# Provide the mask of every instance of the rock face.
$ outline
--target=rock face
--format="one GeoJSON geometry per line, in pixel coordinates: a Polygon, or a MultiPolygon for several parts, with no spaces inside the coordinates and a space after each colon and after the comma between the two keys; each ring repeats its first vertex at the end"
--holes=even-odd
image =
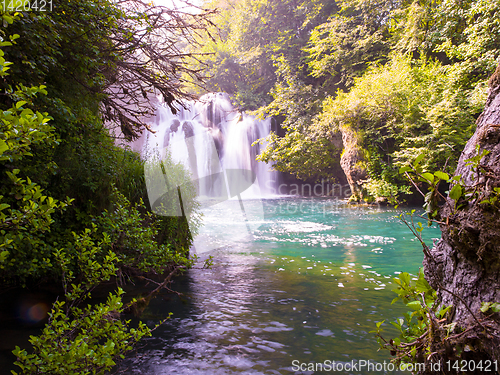
{"type": "Polygon", "coordinates": [[[346,176],[347,182],[348,182],[353,196],[358,201],[362,199],[362,190],[361,186],[363,181],[367,179],[367,173],[364,164],[364,156],[362,151],[358,146],[356,133],[347,126],[341,126],[340,130],[342,134],[343,151],[340,160],[340,164],[346,176]]]}
{"type": "Polygon", "coordinates": [[[495,203],[479,203],[486,199],[495,197],[494,188],[500,186],[500,65],[490,81],[490,89],[484,112],[477,120],[477,128],[461,155],[455,174],[460,175],[465,186],[475,186],[475,195],[458,201],[465,206],[455,209],[455,201],[449,198],[440,212],[441,220],[449,225],[441,225],[442,238],[431,251],[432,257],[425,257],[424,264],[426,277],[432,287],[436,289],[445,304],[454,306],[455,312],[452,320],[463,328],[476,326],[463,336],[463,343],[469,346],[475,358],[488,358],[500,361],[500,324],[499,313],[495,314],[482,325],[489,327],[487,332],[478,324],[476,318],[481,321],[487,316],[480,311],[481,302],[500,302],[500,196],[495,203]],[[480,155],[484,149],[490,152],[480,162],[479,173],[465,161],[477,155],[478,146],[480,155]]]}

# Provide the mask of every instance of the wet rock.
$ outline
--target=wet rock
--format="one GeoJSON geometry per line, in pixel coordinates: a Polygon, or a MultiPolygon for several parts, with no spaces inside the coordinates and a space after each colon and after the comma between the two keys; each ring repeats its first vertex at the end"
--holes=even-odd
{"type": "Polygon", "coordinates": [[[170,133],[176,133],[180,125],[180,121],[178,119],[174,119],[173,118],[172,123],[170,126],[170,133]]]}
{"type": "Polygon", "coordinates": [[[182,129],[185,134],[185,137],[188,138],[194,136],[194,131],[193,126],[190,122],[186,121],[185,121],[182,126],[182,129]]]}

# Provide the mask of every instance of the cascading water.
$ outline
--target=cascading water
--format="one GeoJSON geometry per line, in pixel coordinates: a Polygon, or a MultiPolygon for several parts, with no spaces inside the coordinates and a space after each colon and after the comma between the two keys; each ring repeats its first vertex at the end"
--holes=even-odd
{"type": "Polygon", "coordinates": [[[217,174],[225,170],[243,170],[252,171],[255,175],[255,182],[241,194],[246,198],[258,198],[272,195],[275,190],[274,186],[277,180],[277,174],[266,164],[255,160],[260,151],[260,145],[250,146],[258,139],[266,137],[270,131],[270,118],[259,122],[256,118],[237,111],[232,105],[227,94],[223,93],[212,93],[204,95],[199,101],[189,103],[175,115],[167,107],[159,107],[153,134],[149,134],[145,146],[149,153],[153,149],[160,151],[168,149],[174,161],[181,163],[192,172],[193,180],[199,180],[198,192],[199,196],[218,196],[219,192],[214,190],[220,186],[211,179],[202,178],[217,174]],[[217,154],[214,156],[214,147],[217,154]]]}
{"type": "MultiPolygon", "coordinates": [[[[227,94],[221,93],[212,93],[204,96],[198,101],[189,103],[176,114],[164,107],[159,107],[153,134],[149,134],[143,152],[148,160],[145,170],[149,198],[153,211],[158,207],[164,207],[156,202],[168,201],[175,206],[173,216],[180,216],[183,209],[175,200],[187,194],[165,171],[161,171],[155,161],[163,157],[168,152],[173,162],[180,163],[190,172],[192,180],[195,185],[203,216],[204,225],[195,239],[196,252],[204,252],[226,244],[235,239],[253,235],[253,231],[262,223],[263,217],[262,205],[251,204],[252,209],[247,209],[243,200],[248,199],[254,200],[272,196],[275,191],[274,186],[277,181],[277,173],[264,163],[255,160],[260,150],[260,145],[251,146],[253,142],[268,135],[270,131],[271,120],[260,121],[253,117],[237,111],[232,105],[227,94]],[[149,163],[151,154],[153,162],[149,163]]],[[[166,215],[165,211],[155,213],[166,215]]]]}

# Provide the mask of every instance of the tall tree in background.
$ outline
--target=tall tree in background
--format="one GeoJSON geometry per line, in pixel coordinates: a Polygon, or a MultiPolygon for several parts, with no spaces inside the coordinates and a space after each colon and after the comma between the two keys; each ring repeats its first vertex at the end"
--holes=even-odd
{"type": "Polygon", "coordinates": [[[224,91],[231,95],[235,103],[243,110],[255,110],[270,103],[273,99],[270,93],[278,79],[279,60],[283,59],[295,67],[299,67],[302,78],[308,76],[304,62],[305,55],[302,49],[306,44],[311,30],[325,19],[335,7],[335,3],[321,0],[307,1],[288,0],[284,1],[272,0],[247,0],[243,1],[213,1],[206,6],[219,9],[220,13],[213,21],[219,27],[219,36],[213,41],[205,39],[203,52],[214,53],[200,61],[208,66],[207,74],[211,77],[207,81],[207,90],[224,91]]]}

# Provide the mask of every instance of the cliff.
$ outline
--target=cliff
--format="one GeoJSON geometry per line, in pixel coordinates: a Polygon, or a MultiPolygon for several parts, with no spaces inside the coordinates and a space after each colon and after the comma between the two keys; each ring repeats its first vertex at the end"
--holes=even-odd
{"type": "Polygon", "coordinates": [[[354,130],[353,130],[348,126],[340,126],[339,128],[342,138],[343,149],[340,160],[340,164],[351,190],[352,195],[351,199],[358,201],[363,199],[362,183],[367,179],[367,172],[364,163],[364,159],[363,150],[358,145],[358,138],[354,130]]]}

